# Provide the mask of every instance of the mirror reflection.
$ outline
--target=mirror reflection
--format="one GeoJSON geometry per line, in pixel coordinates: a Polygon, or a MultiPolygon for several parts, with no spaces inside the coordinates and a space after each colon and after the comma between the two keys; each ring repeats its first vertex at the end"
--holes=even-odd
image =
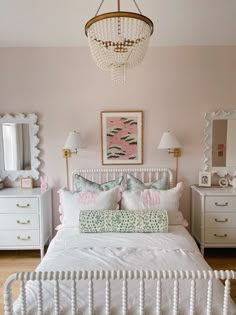
{"type": "Polygon", "coordinates": [[[6,171],[29,170],[31,170],[31,152],[30,139],[29,124],[19,123],[3,123],[2,126],[3,143],[4,159],[4,168],[6,171]]]}
{"type": "Polygon", "coordinates": [[[18,113],[20,114],[13,115],[7,114],[3,116],[0,115],[0,178],[8,178],[13,181],[17,180],[21,177],[26,177],[30,176],[34,179],[39,179],[39,168],[40,162],[39,157],[40,151],[38,147],[39,141],[38,133],[39,129],[39,125],[37,123],[37,115],[33,113],[26,114],[18,113]]]}
{"type": "Polygon", "coordinates": [[[232,119],[225,119],[217,120],[217,119],[213,121],[212,140],[212,166],[217,167],[236,166],[236,151],[235,140],[234,138],[236,134],[236,120],[232,119]]]}

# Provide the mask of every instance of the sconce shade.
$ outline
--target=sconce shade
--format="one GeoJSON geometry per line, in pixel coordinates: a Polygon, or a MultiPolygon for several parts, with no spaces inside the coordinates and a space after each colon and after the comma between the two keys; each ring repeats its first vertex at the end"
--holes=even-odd
{"type": "Polygon", "coordinates": [[[168,149],[177,148],[181,148],[181,146],[175,135],[172,132],[168,131],[169,132],[164,132],[162,136],[161,140],[159,144],[158,149],[168,149]]]}
{"type": "Polygon", "coordinates": [[[65,143],[64,148],[65,149],[75,150],[81,147],[82,147],[81,142],[80,133],[76,131],[70,131],[65,143]]]}

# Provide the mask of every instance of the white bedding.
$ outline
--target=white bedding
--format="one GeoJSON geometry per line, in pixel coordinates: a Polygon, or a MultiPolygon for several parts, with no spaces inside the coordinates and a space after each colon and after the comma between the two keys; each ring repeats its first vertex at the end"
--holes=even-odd
{"type": "MultiPolygon", "coordinates": [[[[169,226],[169,233],[121,233],[117,234],[113,233],[80,234],[77,229],[65,229],[59,230],[56,236],[52,241],[45,257],[36,270],[38,271],[73,270],[112,270],[116,269],[123,270],[137,269],[150,270],[173,270],[177,269],[186,270],[211,269],[203,258],[194,241],[184,227],[180,226],[169,226]]],[[[145,307],[146,314],[155,314],[155,281],[147,281],[145,285],[148,293],[145,297],[146,309],[145,307]]],[[[132,292],[132,297],[129,296],[129,314],[138,314],[138,303],[139,289],[136,281],[129,282],[129,292],[132,292]]],[[[114,281],[112,283],[112,314],[120,314],[121,306],[121,285],[114,281]]],[[[96,291],[95,298],[95,314],[104,314],[104,284],[97,282],[94,286],[96,291]]],[[[167,282],[163,287],[163,295],[162,300],[163,308],[163,314],[171,314],[173,285],[171,285],[167,282]]],[[[70,303],[70,290],[67,284],[63,284],[61,287],[60,303],[63,315],[72,314],[68,306],[70,303]]],[[[78,298],[79,314],[86,314],[87,292],[87,283],[81,282],[78,287],[78,298]]],[[[213,314],[222,314],[222,310],[223,286],[218,282],[214,290],[213,303],[214,305],[213,314]]],[[[198,290],[197,297],[197,314],[205,314],[206,306],[204,302],[207,290],[207,285],[197,285],[198,290]]],[[[52,304],[53,290],[51,284],[47,283],[44,292],[44,310],[45,314],[53,314],[52,309],[52,304]]],[[[189,304],[189,288],[184,280],[180,287],[180,315],[188,314],[183,311],[183,307],[188,310],[185,304],[189,304]]],[[[37,298],[37,291],[33,283],[29,283],[27,287],[28,303],[28,314],[36,314],[34,307],[34,302],[37,298]]],[[[20,314],[19,300],[14,305],[15,314],[20,314]]],[[[230,314],[236,314],[235,306],[231,304],[230,314]]]]}

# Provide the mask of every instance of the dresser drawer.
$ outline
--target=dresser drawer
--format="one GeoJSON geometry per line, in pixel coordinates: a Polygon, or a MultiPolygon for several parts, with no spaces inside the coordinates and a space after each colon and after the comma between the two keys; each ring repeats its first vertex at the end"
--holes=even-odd
{"type": "Polygon", "coordinates": [[[31,213],[38,212],[39,207],[38,202],[38,198],[16,198],[12,197],[14,198],[0,198],[0,213],[31,213]]]}
{"type": "Polygon", "coordinates": [[[18,230],[14,230],[9,231],[5,230],[6,231],[0,231],[0,246],[17,246],[21,247],[28,246],[34,246],[39,245],[39,230],[24,230],[26,231],[18,230]]]}
{"type": "Polygon", "coordinates": [[[205,216],[205,227],[210,227],[225,228],[236,228],[236,212],[234,213],[227,213],[221,212],[223,213],[207,213],[205,216]]]}
{"type": "Polygon", "coordinates": [[[0,230],[12,230],[12,229],[16,230],[35,229],[39,229],[39,218],[38,214],[34,214],[28,213],[30,214],[0,214],[0,230]]]}
{"type": "Polygon", "coordinates": [[[224,212],[235,212],[236,214],[236,196],[206,196],[205,203],[205,211],[208,212],[219,212],[217,211],[224,212]]]}
{"type": "Polygon", "coordinates": [[[234,228],[206,228],[205,231],[205,242],[208,243],[217,243],[221,244],[228,243],[235,243],[236,245],[236,229],[234,228]]]}

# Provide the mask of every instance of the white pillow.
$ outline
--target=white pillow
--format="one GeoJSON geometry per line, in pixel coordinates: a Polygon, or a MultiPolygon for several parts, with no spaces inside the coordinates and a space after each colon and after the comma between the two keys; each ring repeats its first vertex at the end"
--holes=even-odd
{"type": "Polygon", "coordinates": [[[182,194],[183,188],[182,182],[179,182],[176,187],[168,190],[157,190],[153,189],[137,190],[130,191],[126,190],[122,194],[121,208],[125,210],[157,210],[178,211],[179,207],[179,200],[182,194]]]}
{"type": "Polygon", "coordinates": [[[121,198],[121,191],[119,185],[111,190],[99,192],[72,192],[62,188],[59,192],[60,200],[60,206],[59,210],[61,214],[60,218],[62,225],[61,227],[65,227],[69,228],[78,227],[79,218],[80,210],[115,210],[119,209],[119,202],[121,198]]]}

